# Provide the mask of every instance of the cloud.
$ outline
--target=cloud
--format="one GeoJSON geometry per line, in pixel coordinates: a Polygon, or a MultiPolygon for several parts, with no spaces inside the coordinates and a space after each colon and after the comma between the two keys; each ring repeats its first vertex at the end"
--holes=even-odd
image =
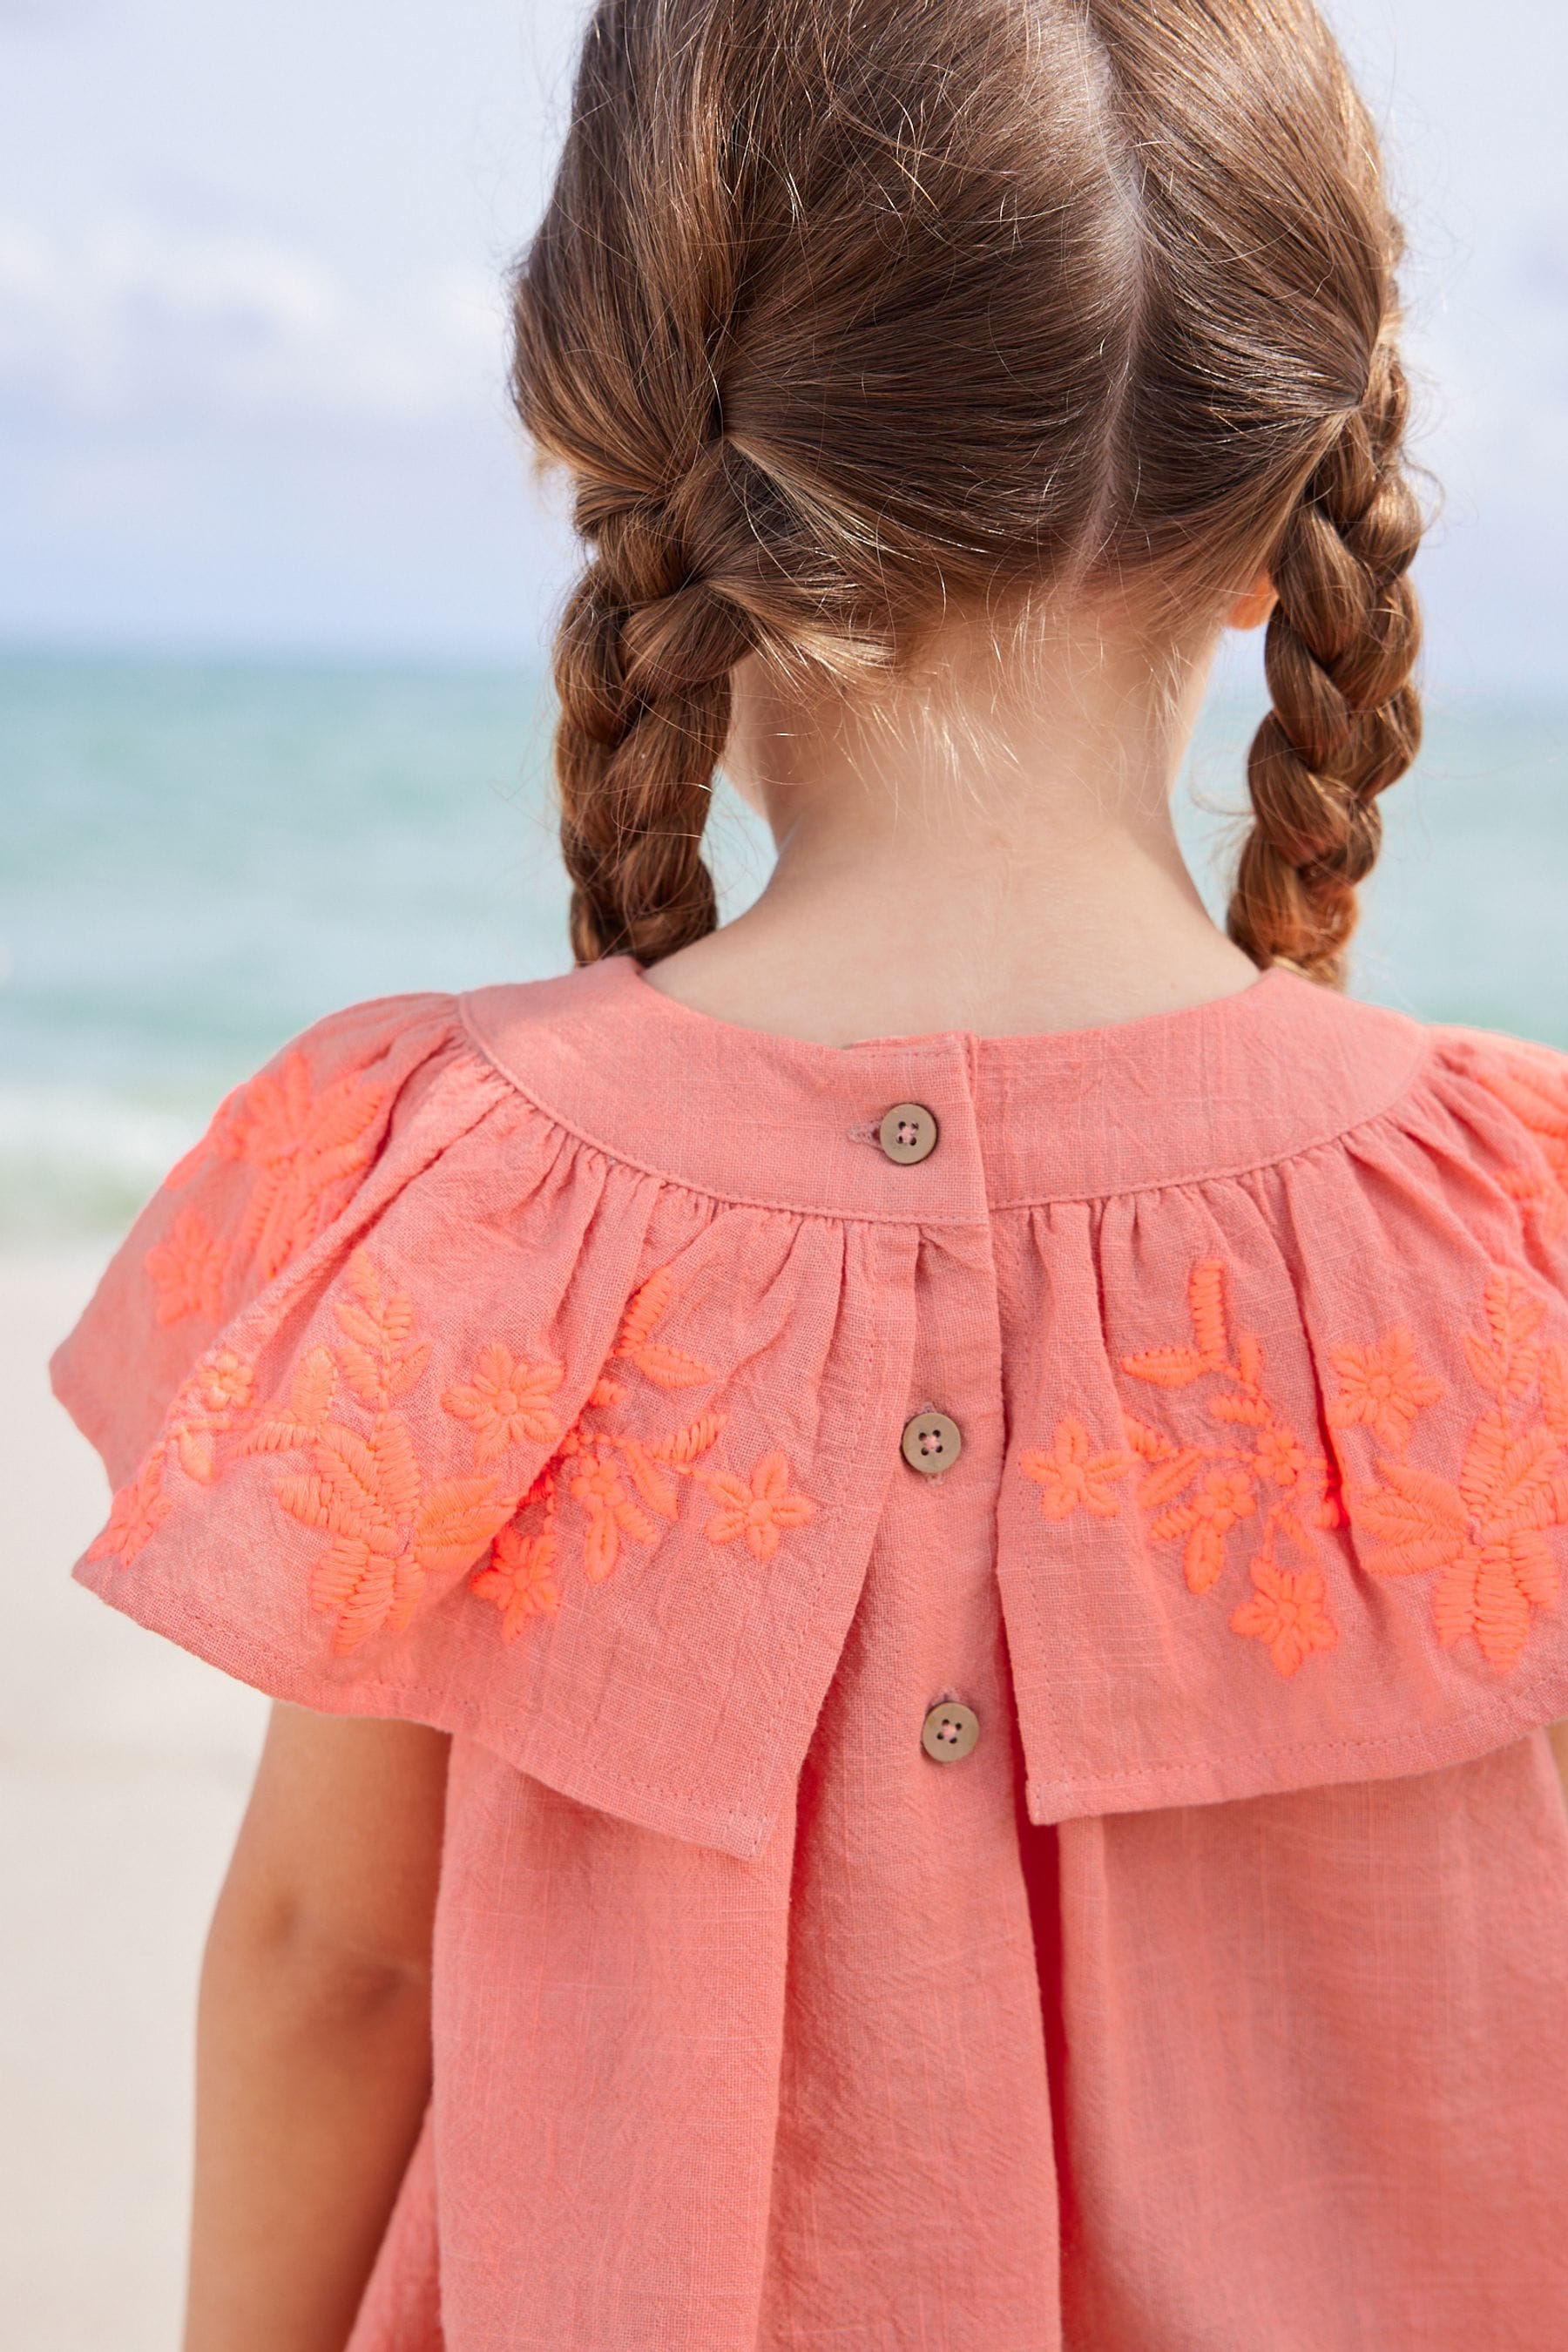
{"type": "Polygon", "coordinates": [[[0,218],[0,405],[39,421],[156,426],[311,421],[417,425],[492,406],[504,373],[504,317],[500,286],[479,270],[457,268],[410,278],[386,301],[350,286],[318,255],[264,235],[170,226],[143,217],[109,217],[73,239],[49,236],[19,220],[0,218]]]}

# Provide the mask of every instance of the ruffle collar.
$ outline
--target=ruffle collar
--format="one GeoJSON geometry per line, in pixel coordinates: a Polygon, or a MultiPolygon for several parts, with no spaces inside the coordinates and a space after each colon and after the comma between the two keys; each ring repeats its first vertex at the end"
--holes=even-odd
{"type": "Polygon", "coordinates": [[[615,1159],[724,1200],[842,1217],[978,1224],[998,1208],[1115,1193],[1239,1172],[1326,1143],[1385,1109],[1412,1082],[1430,1049],[1431,1034],[1405,1015],[1334,996],[1279,967],[1229,997],[1190,1009],[1078,1032],[996,1038],[953,1031],[836,1048],[738,1026],[689,1010],[661,992],[629,958],[616,958],[556,982],[480,990],[461,1000],[461,1018],[479,1054],[551,1118],[615,1159]],[[891,1163],[878,1146],[877,1124],[890,1105],[920,1102],[938,1122],[938,1148],[915,1166],[891,1163]]]}
{"type": "Polygon", "coordinates": [[[1035,1819],[1193,1802],[1440,1766],[1568,1714],[1568,1062],[1535,1047],[1418,1024],[1275,972],[1218,1005],[1076,1035],[986,1041],[956,1034],[828,1050],[687,1013],[623,961],[553,982],[355,1007],[312,1030],[234,1096],[141,1217],[54,1366],[58,1392],[103,1454],[118,1490],[110,1520],[77,1572],[107,1599],[271,1694],[337,1712],[402,1715],[477,1738],[565,1795],[660,1832],[754,1855],[784,1815],[890,1507],[906,1419],[940,1405],[965,1429],[959,1465],[923,1492],[994,1559],[1035,1819]],[[880,1118],[900,1101],[931,1109],[939,1144],[923,1162],[895,1164],[878,1143],[880,1118]]]}

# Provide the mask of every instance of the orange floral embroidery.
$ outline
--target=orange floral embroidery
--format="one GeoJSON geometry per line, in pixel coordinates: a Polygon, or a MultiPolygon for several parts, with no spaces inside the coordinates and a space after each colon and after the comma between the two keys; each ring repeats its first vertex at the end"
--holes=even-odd
{"type": "Polygon", "coordinates": [[[493,1602],[500,1612],[502,1638],[509,1643],[518,1639],[533,1615],[554,1612],[560,1605],[560,1590],[554,1580],[555,1549],[552,1535],[525,1535],[514,1523],[503,1528],[494,1540],[489,1565],[474,1578],[470,1589],[474,1593],[493,1602]]]}
{"type": "Polygon", "coordinates": [[[525,1440],[548,1443],[562,1435],[560,1421],[544,1402],[561,1386],[563,1369],[554,1364],[531,1364],[515,1358],[505,1344],[494,1341],[481,1350],[473,1378],[468,1385],[446,1391],[441,1401],[446,1412],[470,1423],[475,1433],[475,1459],[489,1460],[525,1440]]]}
{"type": "Polygon", "coordinates": [[[242,1429],[250,1416],[254,1401],[254,1373],[250,1365],[231,1350],[220,1348],[203,1357],[187,1378],[172,1406],[163,1441],[174,1453],[184,1474],[199,1483],[211,1483],[216,1474],[216,1451],[217,1439],[242,1429]]]}
{"type": "MultiPolygon", "coordinates": [[[[1333,1528],[1340,1520],[1333,1468],[1325,1457],[1310,1452],[1267,1394],[1264,1351],[1255,1333],[1237,1331],[1232,1349],[1225,1267],[1216,1260],[1197,1265],[1188,1285],[1193,1344],[1158,1349],[1122,1359],[1122,1369],[1131,1379],[1171,1391],[1213,1382],[1206,1399],[1207,1416],[1236,1433],[1231,1442],[1178,1444],[1131,1414],[1124,1419],[1128,1442],[1146,1466],[1136,1495],[1156,1539],[1182,1541],[1186,1584],[1197,1595],[1212,1590],[1225,1570],[1233,1530],[1257,1521],[1258,1541],[1251,1570],[1259,1597],[1278,1600],[1284,1589],[1277,1550],[1283,1540],[1293,1545],[1314,1570],[1317,1558],[1309,1527],[1333,1528]]],[[[1332,1632],[1320,1594],[1317,1604],[1324,1625],[1332,1632]]],[[[1256,1634],[1251,1619],[1232,1630],[1256,1634]]],[[[1275,1665],[1287,1671],[1271,1642],[1275,1665]]]]}
{"type": "Polygon", "coordinates": [[[1292,1487],[1312,1472],[1313,1465],[1296,1435],[1288,1428],[1275,1424],[1263,1427],[1257,1433],[1254,1459],[1259,1473],[1267,1481],[1282,1489],[1292,1487]]]}
{"type": "Polygon", "coordinates": [[[657,1271],[640,1289],[629,1305],[615,1353],[632,1361],[642,1375],[656,1385],[669,1388],[698,1384],[710,1381],[716,1376],[705,1364],[652,1337],[656,1327],[673,1300],[673,1273],[668,1266],[657,1271]]]}
{"type": "Polygon", "coordinates": [[[1196,1265],[1187,1286],[1191,1339],[1124,1357],[1121,1369],[1129,1379],[1170,1392],[1207,1385],[1206,1416],[1232,1434],[1180,1443],[1129,1412],[1122,1414],[1126,1451],[1097,1451],[1085,1423],[1071,1416],[1060,1423],[1049,1448],[1023,1453],[1019,1467],[1041,1490],[1041,1511],[1048,1519],[1065,1519],[1079,1509],[1107,1520],[1119,1515],[1121,1481],[1138,1471],[1134,1502],[1154,1539],[1181,1543],[1186,1586],[1197,1596],[1212,1591],[1226,1569],[1232,1534],[1243,1526],[1254,1529],[1253,1596],[1228,1621],[1237,1635],[1263,1641],[1279,1673],[1292,1675],[1310,1652],[1327,1650],[1337,1640],[1310,1528],[1340,1525],[1335,1472],[1326,1458],[1311,1452],[1267,1392],[1264,1352],[1256,1334],[1238,1330],[1232,1346],[1226,1269],[1218,1260],[1196,1265]],[[1299,1572],[1281,1566],[1279,1551],[1288,1542],[1307,1562],[1299,1572]]]}
{"type": "Polygon", "coordinates": [[[1518,1118],[1538,1141],[1542,1163],[1537,1168],[1515,1167],[1503,1171],[1509,1192],[1537,1213],[1544,1238],[1555,1241],[1568,1234],[1568,1067],[1554,1058],[1530,1059],[1521,1055],[1479,1065],[1473,1072],[1480,1084],[1518,1118]]]}
{"type": "Polygon", "coordinates": [[[706,1523],[707,1540],[721,1546],[741,1536],[757,1559],[767,1559],[777,1549],[782,1530],[803,1525],[815,1516],[816,1507],[809,1497],[789,1492],[790,1472],[787,1457],[779,1450],[765,1454],[753,1469],[749,1483],[729,1474],[712,1474],[705,1483],[722,1507],[706,1523]]]}
{"type": "MultiPolygon", "coordinates": [[[[519,1506],[503,1554],[501,1538],[469,1589],[501,1611],[503,1638],[514,1640],[541,1608],[521,1601],[521,1576],[557,1594],[563,1500],[576,1504],[584,1520],[581,1557],[588,1582],[604,1582],[619,1563],[623,1538],[644,1545],[655,1540],[658,1519],[675,1520],[680,1508],[678,1477],[695,1475],[692,1465],[712,1447],[724,1425],[722,1416],[710,1412],[660,1441],[646,1442],[611,1427],[605,1418],[626,1395],[622,1382],[606,1376],[598,1380],[573,1425],[562,1433],[554,1452],[519,1506]]],[[[664,1267],[645,1282],[626,1309],[613,1354],[630,1362],[657,1386],[672,1387],[714,1377],[705,1366],[656,1337],[658,1325],[674,1300],[673,1276],[664,1267]]]]}
{"type": "Polygon", "coordinates": [[[1344,1347],[1332,1351],[1331,1361],[1341,1388],[1327,1408],[1331,1425],[1341,1428],[1363,1423],[1371,1427],[1383,1444],[1396,1451],[1406,1445],[1421,1409],[1440,1400],[1445,1392],[1442,1382],[1420,1371],[1415,1362],[1415,1342],[1408,1330],[1397,1326],[1369,1348],[1344,1347]]]}
{"type": "Polygon", "coordinates": [[[179,1211],[165,1238],[148,1250],[144,1263],[156,1294],[156,1318],[164,1328],[193,1314],[216,1321],[221,1318],[225,1278],[229,1256],[228,1244],[212,1234],[198,1213],[189,1208],[179,1211]]]}
{"type": "MultiPolygon", "coordinates": [[[[588,1521],[584,1549],[584,1568],[590,1581],[601,1581],[612,1573],[618,1560],[622,1531],[644,1545],[652,1541],[657,1532],[652,1517],[629,1494],[618,1466],[609,1452],[589,1448],[580,1454],[581,1466],[568,1483],[571,1495],[584,1509],[588,1521]]],[[[616,1441],[601,1434],[601,1446],[615,1446],[616,1441]]]]}
{"type": "MultiPolygon", "coordinates": [[[[399,1405],[427,1372],[431,1349],[415,1337],[411,1297],[387,1291],[365,1250],[352,1255],[333,1313],[339,1336],[310,1349],[295,1364],[287,1396],[257,1411],[252,1367],[226,1349],[209,1351],[181,1387],[155,1446],[115,1504],[90,1556],[132,1561],[175,1507],[164,1483],[170,1464],[204,1484],[217,1475],[219,1438],[237,1434],[247,1455],[306,1454],[310,1468],[275,1480],[273,1491],[284,1512],[330,1540],[311,1566],[310,1603],[334,1622],[333,1651],[347,1655],[381,1631],[405,1631],[432,1574],[458,1575],[480,1563],[469,1589],[499,1609],[503,1638],[514,1641],[531,1619],[558,1609],[559,1522],[564,1496],[584,1517],[582,1559],[589,1582],[602,1581],[616,1569],[624,1540],[652,1543],[659,1522],[679,1518],[683,1480],[706,1487],[717,1506],[704,1530],[716,1546],[742,1538],[757,1559],[771,1558],[786,1531],[807,1523],[817,1506],[792,1487],[787,1457],[773,1449],[744,1479],[702,1466],[726,1423],[710,1411],[655,1441],[614,1427],[611,1415],[626,1393],[619,1381],[601,1377],[569,1430],[547,1404],[565,1376],[559,1366],[525,1361],[498,1340],[481,1349],[472,1380],[442,1394],[444,1409],[471,1428],[476,1464],[493,1459],[527,1438],[556,1448],[526,1496],[494,1474],[429,1481],[399,1405]]],[[[659,1389],[716,1376],[657,1334],[674,1291],[665,1268],[630,1302],[615,1351],[659,1389]]]]}
{"type": "Polygon", "coordinates": [[[1256,1594],[1234,1612],[1229,1622],[1232,1632],[1267,1643],[1274,1665],[1284,1677],[1293,1676],[1310,1654],[1333,1649],[1340,1635],[1326,1609],[1326,1582],[1321,1570],[1312,1568],[1295,1574],[1257,1559],[1250,1568],[1256,1594]]]}
{"type": "Polygon", "coordinates": [[[1195,1595],[1208,1591],[1218,1579],[1225,1566],[1226,1536],[1254,1514],[1258,1491],[1246,1470],[1218,1467],[1206,1471],[1189,1497],[1153,1520],[1152,1532],[1163,1538],[1184,1538],[1184,1566],[1188,1587],[1195,1595]]]}
{"type": "Polygon", "coordinates": [[[1377,1463],[1381,1484],[1350,1495],[1352,1525],[1376,1542],[1363,1551],[1364,1565],[1373,1573],[1395,1577],[1436,1572],[1432,1606],[1437,1637],[1445,1648],[1472,1635],[1487,1662],[1504,1673],[1515,1667],[1526,1645],[1534,1611],[1556,1608],[1562,1569],[1546,1538],[1568,1524],[1568,1359],[1562,1349],[1539,1342],[1545,1305],[1513,1274],[1500,1274],[1486,1286],[1481,1328],[1464,1338],[1466,1360],[1478,1386],[1494,1401],[1473,1425],[1457,1483],[1396,1456],[1377,1463]]]}
{"type": "Polygon", "coordinates": [[[160,1445],[146,1458],[132,1479],[114,1494],[108,1525],[88,1549],[89,1559],[117,1559],[121,1566],[130,1567],[174,1508],[172,1498],[163,1491],[163,1450],[160,1445]]]}
{"type": "MultiPolygon", "coordinates": [[[[614,1425],[613,1415],[627,1396],[622,1381],[606,1374],[596,1382],[575,1423],[566,1431],[469,1590],[501,1611],[503,1637],[514,1640],[531,1617],[557,1607],[563,1507],[573,1504],[583,1518],[581,1561],[586,1580],[599,1584],[616,1571],[626,1542],[647,1546],[656,1540],[659,1522],[675,1523],[680,1517],[683,1481],[704,1487],[719,1505],[703,1530],[719,1546],[742,1537],[755,1557],[765,1559],[776,1550],[784,1532],[805,1523],[816,1511],[812,1499],[791,1491],[788,1460],[777,1450],[764,1455],[747,1479],[702,1466],[726,1425],[723,1414],[709,1411],[659,1439],[641,1438],[614,1425]]],[[[658,1335],[659,1325],[674,1302],[674,1276],[668,1266],[649,1276],[627,1307],[611,1359],[627,1362],[655,1388],[668,1390],[711,1381],[717,1374],[658,1335]]]]}
{"type": "Polygon", "coordinates": [[[1059,1423],[1048,1449],[1028,1449],[1019,1458],[1024,1475],[1041,1487],[1040,1511],[1047,1519],[1058,1520],[1069,1516],[1081,1506],[1093,1516],[1109,1518],[1119,1515],[1120,1500],[1114,1486],[1136,1463],[1136,1457],[1121,1451],[1095,1454],[1089,1433],[1081,1421],[1071,1416],[1059,1423]]]}
{"type": "Polygon", "coordinates": [[[158,1438],[131,1482],[115,1495],[108,1525],[89,1550],[89,1559],[113,1558],[128,1568],[174,1509],[174,1500],[165,1488],[165,1475],[171,1459],[195,1483],[209,1484],[216,1474],[217,1440],[245,1428],[253,1409],[254,1376],[250,1366],[228,1349],[216,1349],[200,1360],[175,1394],[158,1438]]]}
{"type": "MultiPolygon", "coordinates": [[[[384,1095],[355,1071],[344,1072],[316,1091],[307,1055],[296,1048],[275,1069],[263,1072],[225,1101],[203,1140],[170,1172],[169,1186],[180,1186],[210,1160],[243,1164],[255,1171],[255,1181],[232,1244],[233,1253],[253,1258],[259,1278],[268,1282],[311,1242],[327,1220],[327,1203],[338,1190],[363,1172],[374,1154],[374,1129],[384,1095]]],[[[160,1290],[160,1319],[175,1320],[177,1312],[163,1313],[164,1298],[174,1305],[175,1265],[195,1258],[188,1237],[163,1265],[162,1279],[152,1260],[168,1244],[158,1244],[146,1262],[160,1290]]],[[[185,1304],[177,1314],[197,1311],[185,1304]]]]}
{"type": "Polygon", "coordinates": [[[462,1572],[484,1552],[517,1508],[517,1491],[500,1491],[492,1475],[426,1482],[407,1423],[394,1407],[424,1376],[429,1347],[413,1341],[413,1303],[406,1293],[386,1294],[371,1259],[360,1249],[348,1261],[345,1297],[333,1309],[343,1338],[335,1346],[314,1349],[300,1362],[286,1404],[265,1416],[249,1442],[254,1451],[309,1450],[311,1469],[277,1480],[273,1492],[289,1515],[331,1539],[313,1565],[311,1606],[334,1621],[333,1652],[348,1655],[377,1633],[405,1630],[431,1574],[462,1572]]]}

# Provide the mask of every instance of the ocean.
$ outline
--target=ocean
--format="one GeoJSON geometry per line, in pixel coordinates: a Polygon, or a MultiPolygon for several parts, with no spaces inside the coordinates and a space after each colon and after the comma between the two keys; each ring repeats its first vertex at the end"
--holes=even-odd
{"type": "MultiPolygon", "coordinates": [[[[565,890],[555,852],[548,777],[549,701],[540,679],[522,671],[0,654],[0,1244],[99,1241],[119,1232],[226,1088],[320,1013],[361,996],[542,976],[565,967],[565,890]]],[[[1357,992],[1435,1018],[1461,1020],[1568,1045],[1568,705],[1438,703],[1419,770],[1385,801],[1390,837],[1357,950],[1357,992]]],[[[1219,899],[1253,709],[1226,700],[1205,714],[1182,800],[1183,837],[1206,894],[1219,899]]],[[[767,871],[762,831],[732,796],[720,793],[710,835],[725,907],[742,905],[767,871]]]]}

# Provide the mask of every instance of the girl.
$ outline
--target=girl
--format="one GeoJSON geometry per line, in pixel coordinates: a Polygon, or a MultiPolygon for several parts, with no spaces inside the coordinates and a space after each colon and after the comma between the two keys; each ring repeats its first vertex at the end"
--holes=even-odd
{"type": "Polygon", "coordinates": [[[1568,1712],[1568,1064],[1502,1039],[1423,1027],[1337,993],[1384,793],[1415,753],[1414,553],[1391,221],[1369,123],[1310,0],[604,0],[590,26],[559,183],[516,284],[517,398],[540,449],[570,470],[589,558],[558,640],[559,770],[577,971],[553,982],[369,1004],[322,1023],[231,1099],[140,1222],[58,1365],[60,1390],[121,1483],[85,1582],[279,1702],[205,1961],[189,2352],[1470,2352],[1568,2341],[1568,1826],[1544,1728],[1568,1712]],[[1210,925],[1173,845],[1168,799],[1220,630],[1268,619],[1270,688],[1227,937],[1210,925]],[[719,759],[773,824],[778,868],[757,907],[718,935],[700,837],[719,759]]]}

